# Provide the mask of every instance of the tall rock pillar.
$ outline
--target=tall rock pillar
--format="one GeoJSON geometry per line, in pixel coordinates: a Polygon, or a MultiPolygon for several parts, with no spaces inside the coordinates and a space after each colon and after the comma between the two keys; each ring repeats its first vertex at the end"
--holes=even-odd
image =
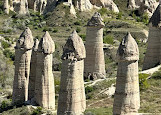
{"type": "Polygon", "coordinates": [[[84,70],[84,59],[86,56],[85,48],[82,40],[75,31],[70,35],[64,47],[63,52],[62,59],[62,63],[61,78],[59,96],[58,105],[58,109],[57,114],[60,115],[82,115],[86,108],[86,102],[84,86],[83,74],[84,70]]]}
{"type": "Polygon", "coordinates": [[[13,86],[13,95],[12,99],[13,103],[18,104],[22,104],[23,102],[28,100],[28,86],[29,78],[30,68],[30,64],[32,48],[34,44],[33,37],[30,29],[28,28],[25,29],[25,30],[20,36],[16,44],[15,51],[15,72],[13,86]]]}
{"type": "Polygon", "coordinates": [[[38,46],[37,57],[37,64],[36,73],[35,90],[35,99],[37,104],[44,108],[51,109],[55,109],[55,96],[54,79],[52,69],[52,63],[53,53],[55,50],[55,45],[53,41],[48,32],[47,31],[41,39],[38,46]]]}
{"type": "Polygon", "coordinates": [[[26,0],[20,0],[20,4],[18,12],[18,14],[23,15],[25,15],[29,13],[28,6],[28,1],[26,0]]]}
{"type": "Polygon", "coordinates": [[[134,39],[129,32],[122,41],[118,49],[117,55],[118,61],[117,79],[116,82],[116,89],[114,99],[113,111],[113,115],[132,115],[132,114],[136,115],[137,112],[140,107],[140,100],[139,87],[138,72],[138,68],[139,52],[137,44],[134,39]]]}
{"type": "Polygon", "coordinates": [[[4,9],[4,12],[7,14],[9,14],[9,5],[8,0],[4,0],[4,7],[3,5],[4,9]]]}
{"type": "Polygon", "coordinates": [[[96,79],[100,78],[104,78],[106,76],[105,67],[104,55],[103,46],[103,30],[104,24],[102,20],[101,15],[97,12],[96,12],[88,23],[87,25],[86,40],[85,46],[86,48],[86,54],[87,56],[85,60],[85,78],[96,79]]]}
{"type": "Polygon", "coordinates": [[[32,50],[31,63],[30,70],[29,85],[29,89],[28,98],[30,101],[33,97],[34,99],[35,90],[35,86],[36,74],[37,60],[37,53],[39,41],[40,40],[36,39],[34,45],[33,49],[32,50]]]}
{"type": "Polygon", "coordinates": [[[144,70],[146,70],[154,67],[160,64],[161,64],[161,45],[160,47],[161,41],[161,17],[160,19],[161,15],[161,5],[159,4],[157,8],[153,14],[149,22],[149,34],[146,53],[144,58],[143,69],[144,70]]]}

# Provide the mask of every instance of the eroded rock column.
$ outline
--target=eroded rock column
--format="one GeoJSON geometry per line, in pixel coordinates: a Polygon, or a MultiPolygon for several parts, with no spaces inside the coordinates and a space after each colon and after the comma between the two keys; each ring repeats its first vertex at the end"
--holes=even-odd
{"type": "Polygon", "coordinates": [[[105,63],[104,59],[103,42],[103,30],[104,24],[100,15],[98,12],[96,12],[88,23],[87,25],[86,40],[85,47],[86,45],[86,54],[87,56],[85,60],[85,78],[94,79],[94,80],[100,78],[104,78],[106,74],[105,71],[105,63]]]}
{"type": "Polygon", "coordinates": [[[20,0],[19,11],[18,9],[18,14],[23,15],[29,14],[28,5],[28,1],[26,0],[20,0]]]}
{"type": "Polygon", "coordinates": [[[38,46],[37,57],[37,64],[36,73],[35,90],[35,99],[37,104],[44,108],[49,109],[55,109],[55,94],[54,79],[52,71],[52,63],[53,53],[55,50],[55,45],[53,41],[48,32],[47,31],[41,39],[38,46]]]}
{"type": "Polygon", "coordinates": [[[144,70],[146,70],[154,67],[160,64],[161,62],[161,45],[160,47],[161,41],[161,18],[160,20],[161,12],[161,5],[158,5],[158,6],[154,13],[149,22],[149,33],[147,47],[146,53],[144,58],[143,69],[144,70]]]}
{"type": "Polygon", "coordinates": [[[114,99],[113,111],[113,115],[132,115],[132,114],[136,115],[137,112],[140,107],[140,100],[139,87],[138,72],[138,68],[139,52],[137,44],[134,39],[129,32],[122,41],[118,49],[117,55],[118,61],[117,79],[116,82],[116,89],[114,99]]]}
{"type": "Polygon", "coordinates": [[[4,12],[7,14],[9,14],[9,5],[8,0],[4,0],[4,7],[3,5],[4,9],[4,12]]]}
{"type": "Polygon", "coordinates": [[[70,35],[64,47],[63,52],[62,59],[62,63],[61,78],[59,95],[58,106],[57,114],[60,115],[82,115],[86,108],[86,101],[85,94],[83,77],[84,65],[84,59],[86,56],[85,48],[82,40],[75,31],[70,35]]]}
{"type": "Polygon", "coordinates": [[[34,46],[32,50],[31,63],[30,69],[31,71],[30,70],[29,84],[29,92],[28,97],[29,95],[28,99],[31,100],[33,97],[34,99],[35,87],[36,74],[37,60],[37,53],[39,41],[40,40],[36,39],[34,45],[34,46]]]}
{"type": "Polygon", "coordinates": [[[23,102],[28,100],[28,86],[29,80],[30,66],[30,62],[31,58],[32,48],[34,44],[33,37],[30,29],[28,28],[25,29],[25,30],[20,36],[16,44],[15,51],[15,63],[14,61],[15,67],[15,72],[13,86],[13,95],[12,99],[13,103],[18,104],[22,104],[23,102]]]}

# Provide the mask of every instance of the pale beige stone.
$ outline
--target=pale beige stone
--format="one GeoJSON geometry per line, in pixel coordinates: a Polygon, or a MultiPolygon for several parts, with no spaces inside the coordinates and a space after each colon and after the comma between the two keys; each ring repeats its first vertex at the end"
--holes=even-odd
{"type": "Polygon", "coordinates": [[[137,44],[134,39],[129,32],[122,41],[118,49],[117,55],[118,59],[118,65],[117,76],[116,85],[116,89],[114,97],[113,111],[113,115],[129,115],[138,113],[138,109],[140,108],[140,100],[139,85],[138,72],[138,68],[139,52],[137,44]]]}
{"type": "Polygon", "coordinates": [[[143,70],[146,70],[154,67],[160,64],[161,60],[161,49],[160,45],[161,41],[161,35],[160,31],[161,23],[160,24],[161,20],[160,18],[161,14],[161,5],[158,5],[157,9],[156,10],[151,18],[149,22],[150,27],[149,28],[149,33],[147,45],[147,49],[144,59],[143,66],[143,70]]]}
{"type": "Polygon", "coordinates": [[[93,79],[104,78],[106,76],[105,69],[104,53],[103,48],[103,30],[104,24],[101,17],[99,13],[96,12],[88,23],[87,25],[86,40],[85,47],[86,45],[86,54],[87,56],[85,60],[85,78],[89,78],[93,79]]]}
{"type": "Polygon", "coordinates": [[[82,40],[75,31],[74,31],[68,39],[64,47],[63,52],[62,59],[62,63],[61,78],[59,95],[58,106],[57,115],[82,115],[86,108],[86,101],[84,83],[83,77],[84,65],[84,59],[86,56],[85,48],[82,40]]]}
{"type": "Polygon", "coordinates": [[[44,108],[49,109],[55,109],[55,94],[54,79],[52,71],[52,62],[53,54],[52,54],[55,50],[55,45],[53,41],[48,32],[47,31],[41,39],[38,46],[37,55],[37,62],[36,73],[35,90],[35,100],[37,104],[44,108]]]}
{"type": "Polygon", "coordinates": [[[26,0],[20,0],[19,7],[17,12],[19,13],[17,14],[24,15],[29,14],[28,5],[28,1],[26,0]]]}
{"type": "Polygon", "coordinates": [[[29,84],[29,88],[28,86],[29,90],[28,94],[28,98],[30,101],[33,97],[34,99],[35,90],[35,86],[36,74],[37,60],[37,53],[39,41],[40,40],[36,39],[34,45],[33,49],[32,50],[31,62],[30,71],[29,84]]]}
{"type": "Polygon", "coordinates": [[[39,14],[43,14],[47,4],[47,0],[35,0],[34,3],[34,11],[37,11],[41,13],[39,14]]]}
{"type": "Polygon", "coordinates": [[[4,0],[4,12],[7,14],[9,14],[9,5],[8,0],[4,0]]]}
{"type": "Polygon", "coordinates": [[[16,104],[22,104],[23,102],[28,100],[28,84],[29,80],[30,64],[32,48],[34,43],[33,41],[33,37],[30,29],[28,28],[25,29],[25,30],[20,36],[16,44],[15,51],[15,72],[13,86],[12,102],[16,104]]]}

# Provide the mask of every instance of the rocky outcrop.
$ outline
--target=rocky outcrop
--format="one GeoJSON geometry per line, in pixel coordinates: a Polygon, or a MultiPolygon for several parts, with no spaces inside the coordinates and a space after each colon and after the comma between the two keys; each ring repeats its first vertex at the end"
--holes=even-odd
{"type": "Polygon", "coordinates": [[[20,15],[25,15],[29,14],[28,5],[28,1],[26,0],[14,0],[13,3],[13,10],[19,14],[20,15]]]}
{"type": "Polygon", "coordinates": [[[77,8],[81,11],[87,11],[92,9],[93,7],[93,6],[90,2],[89,0],[81,0],[77,1],[77,8]]]}
{"type": "Polygon", "coordinates": [[[48,32],[47,31],[41,39],[38,46],[37,55],[37,60],[36,73],[35,90],[35,100],[37,104],[44,108],[49,109],[55,109],[55,92],[54,79],[52,71],[52,63],[53,53],[55,50],[55,45],[53,41],[48,32]]]}
{"type": "Polygon", "coordinates": [[[43,14],[47,4],[47,1],[45,0],[35,0],[34,3],[34,9],[33,7],[34,11],[37,11],[41,13],[39,14],[43,14]]]}
{"type": "Polygon", "coordinates": [[[149,34],[148,41],[147,50],[144,58],[143,69],[144,70],[146,70],[154,67],[160,64],[161,64],[161,46],[160,48],[161,40],[161,35],[160,31],[161,23],[161,5],[158,5],[158,6],[154,13],[149,22],[149,34]]]}
{"type": "Polygon", "coordinates": [[[37,59],[37,53],[39,41],[40,40],[36,39],[34,45],[33,49],[32,50],[31,63],[30,70],[29,85],[28,99],[31,100],[33,98],[34,98],[35,91],[35,87],[36,75],[37,59]]]}
{"type": "Polygon", "coordinates": [[[9,14],[9,5],[8,0],[4,0],[4,12],[7,14],[9,14]]]}
{"type": "Polygon", "coordinates": [[[139,13],[142,14],[147,13],[150,18],[157,7],[159,3],[157,2],[155,1],[157,0],[129,0],[129,6],[127,6],[131,9],[138,9],[139,13]]]}
{"type": "Polygon", "coordinates": [[[21,104],[26,101],[28,100],[28,88],[29,78],[30,68],[30,64],[32,48],[34,44],[33,37],[30,29],[28,28],[25,29],[25,30],[20,36],[16,44],[15,51],[15,63],[14,61],[15,67],[15,72],[13,86],[12,102],[16,104],[21,104]]]}
{"type": "Polygon", "coordinates": [[[87,56],[85,60],[85,69],[84,73],[85,78],[93,79],[94,80],[100,78],[104,78],[106,76],[105,69],[104,50],[103,52],[103,30],[104,24],[100,15],[98,12],[96,12],[88,23],[87,25],[86,40],[85,47],[86,45],[86,54],[87,56]]]}
{"type": "Polygon", "coordinates": [[[115,12],[119,12],[119,10],[117,6],[113,1],[114,0],[91,0],[89,1],[93,4],[92,5],[98,6],[96,7],[103,7],[115,12]]]}
{"type": "Polygon", "coordinates": [[[57,114],[60,115],[67,115],[65,114],[72,115],[82,115],[86,108],[86,101],[84,83],[83,77],[84,65],[84,59],[86,56],[85,48],[82,40],[75,31],[70,35],[64,47],[63,52],[62,59],[62,63],[61,78],[59,95],[58,106],[57,114]]]}
{"type": "Polygon", "coordinates": [[[114,115],[136,115],[138,112],[139,107],[140,109],[140,100],[139,87],[138,68],[139,52],[137,44],[134,39],[129,32],[122,41],[118,49],[117,55],[118,61],[117,77],[116,84],[116,89],[114,97],[113,114],[114,115]]]}

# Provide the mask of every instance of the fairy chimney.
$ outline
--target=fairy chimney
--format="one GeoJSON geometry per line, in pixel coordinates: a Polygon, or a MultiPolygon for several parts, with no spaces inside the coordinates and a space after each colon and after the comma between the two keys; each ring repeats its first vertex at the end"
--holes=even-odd
{"type": "Polygon", "coordinates": [[[122,41],[118,49],[117,55],[118,61],[117,77],[116,84],[116,89],[114,97],[113,114],[114,115],[128,115],[135,114],[137,113],[139,108],[140,108],[140,97],[139,88],[138,71],[138,67],[139,53],[138,46],[134,39],[129,32],[122,41]]]}
{"type": "Polygon", "coordinates": [[[30,101],[33,97],[34,99],[35,86],[36,74],[37,60],[37,53],[39,41],[38,39],[35,39],[34,46],[32,50],[31,63],[30,69],[31,71],[30,70],[29,84],[29,91],[28,98],[30,101]]]}
{"type": "Polygon", "coordinates": [[[28,100],[28,86],[29,80],[30,66],[30,62],[31,58],[32,48],[34,44],[32,33],[30,29],[28,28],[26,28],[22,34],[20,36],[16,44],[15,51],[15,72],[13,86],[13,95],[12,99],[13,103],[17,104],[21,104],[26,101],[28,100]]]}
{"type": "Polygon", "coordinates": [[[82,115],[86,108],[86,100],[85,93],[83,76],[84,68],[84,59],[86,56],[85,48],[82,40],[74,30],[66,42],[66,43],[63,50],[62,61],[61,80],[60,85],[59,98],[58,103],[58,107],[57,114],[60,115],[67,115],[65,114],[74,115],[82,115]]]}
{"type": "Polygon", "coordinates": [[[106,76],[105,69],[104,50],[103,52],[103,30],[104,24],[101,17],[100,13],[96,12],[88,23],[87,25],[86,40],[85,46],[86,48],[86,54],[87,56],[85,60],[85,78],[92,79],[94,80],[100,78],[104,78],[106,76]]]}
{"type": "Polygon", "coordinates": [[[19,15],[25,15],[29,13],[28,6],[28,1],[26,0],[20,0],[18,12],[19,15]]]}
{"type": "Polygon", "coordinates": [[[53,53],[55,50],[55,45],[53,41],[48,32],[47,31],[41,39],[38,46],[37,55],[37,62],[36,73],[35,90],[35,100],[37,104],[44,108],[49,109],[55,109],[55,92],[54,79],[52,71],[52,63],[53,53]]]}
{"type": "Polygon", "coordinates": [[[146,70],[154,67],[160,64],[161,64],[161,45],[160,47],[161,41],[161,31],[160,33],[161,29],[161,5],[159,4],[157,8],[153,14],[149,22],[149,33],[147,49],[144,59],[143,68],[143,70],[146,70]]]}
{"type": "Polygon", "coordinates": [[[4,12],[7,14],[9,14],[9,5],[8,0],[4,0],[4,12]]]}

